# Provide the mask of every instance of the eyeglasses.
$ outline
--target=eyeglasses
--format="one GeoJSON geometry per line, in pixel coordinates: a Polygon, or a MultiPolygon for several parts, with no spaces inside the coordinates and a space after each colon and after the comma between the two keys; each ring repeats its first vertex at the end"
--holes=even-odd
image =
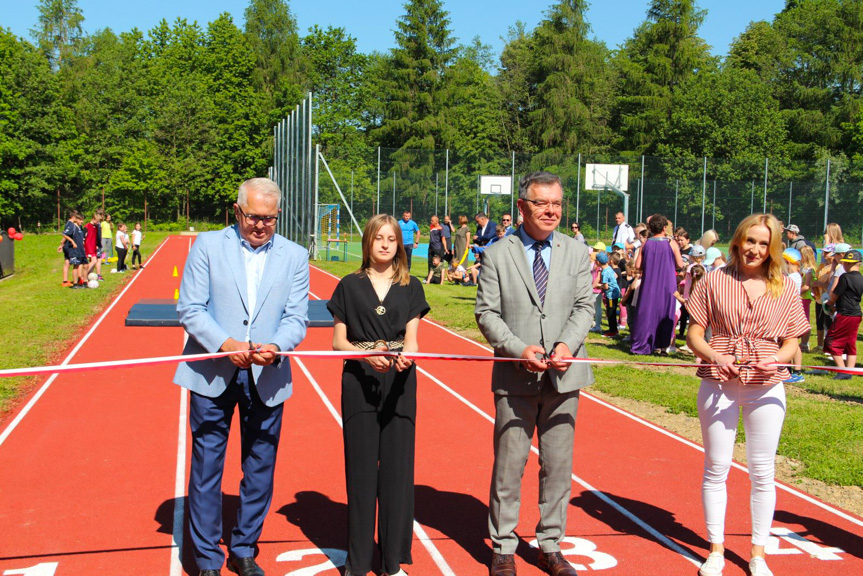
{"type": "Polygon", "coordinates": [[[502,222],[510,222],[511,220],[511,218],[502,218],[502,222]]]}
{"type": "Polygon", "coordinates": [[[578,230],[579,228],[579,226],[572,225],[574,226],[570,227],[573,229],[571,230],[578,230]]]}
{"type": "Polygon", "coordinates": [[[256,226],[261,223],[268,227],[274,225],[278,218],[278,216],[263,216],[251,214],[246,214],[238,204],[237,208],[245,220],[249,225],[256,226]]]}
{"type": "Polygon", "coordinates": [[[524,199],[524,201],[529,202],[536,208],[540,210],[546,210],[550,205],[553,209],[558,210],[562,208],[562,202],[551,202],[543,200],[524,199]]]}

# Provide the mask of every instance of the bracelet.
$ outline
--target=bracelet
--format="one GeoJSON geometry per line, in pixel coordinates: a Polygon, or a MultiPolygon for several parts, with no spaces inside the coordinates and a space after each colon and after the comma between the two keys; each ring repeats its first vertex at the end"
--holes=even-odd
{"type": "Polygon", "coordinates": [[[774,363],[777,364],[782,364],[782,363],[779,358],[778,355],[773,355],[772,358],[774,359],[774,363]]]}

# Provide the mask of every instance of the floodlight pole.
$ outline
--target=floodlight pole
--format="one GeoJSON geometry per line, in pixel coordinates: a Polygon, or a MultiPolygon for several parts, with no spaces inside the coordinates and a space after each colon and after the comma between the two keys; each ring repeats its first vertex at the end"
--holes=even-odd
{"type": "Polygon", "coordinates": [[[448,200],[448,173],[449,155],[449,151],[450,150],[446,149],[445,177],[445,214],[449,215],[448,200]]]}
{"type": "Polygon", "coordinates": [[[792,197],[793,181],[789,183],[789,198],[788,215],[786,224],[790,225],[791,223],[791,217],[792,197]]]}
{"type": "Polygon", "coordinates": [[[579,222],[579,215],[580,193],[580,185],[581,163],[581,154],[579,152],[578,157],[577,187],[576,192],[577,196],[576,201],[576,205],[575,222],[579,222]]]}
{"type": "Polygon", "coordinates": [[[640,198],[640,202],[639,221],[641,221],[643,216],[643,208],[644,198],[643,194],[644,188],[644,176],[645,158],[643,154],[641,157],[641,176],[639,194],[640,198]]]}
{"type": "Polygon", "coordinates": [[[320,230],[320,218],[318,218],[319,207],[319,173],[321,153],[320,152],[320,144],[317,144],[315,148],[315,167],[314,190],[314,214],[313,233],[310,244],[312,249],[310,255],[312,260],[318,260],[318,244],[317,240],[320,230]]]}
{"type": "Polygon", "coordinates": [[[767,212],[767,195],[768,173],[768,166],[769,158],[766,157],[765,160],[764,184],[764,189],[763,208],[762,212],[765,213],[767,212]]]}
{"type": "MultiPolygon", "coordinates": [[[[512,151],[512,157],[511,180],[511,201],[510,216],[514,218],[514,206],[516,190],[515,171],[515,153],[516,152],[512,151]]],[[[514,224],[518,221],[516,217],[510,224],[514,224]]],[[[580,169],[580,163],[579,165],[579,171],[580,169]]]]}
{"type": "Polygon", "coordinates": [[[828,223],[829,200],[830,194],[830,160],[829,156],[827,160],[826,177],[825,202],[824,211],[824,225],[823,229],[826,230],[828,223]]]}
{"type": "Polygon", "coordinates": [[[381,149],[379,145],[377,152],[378,152],[377,167],[377,199],[375,207],[373,213],[375,212],[380,213],[380,175],[381,153],[381,149]]]}
{"type": "Polygon", "coordinates": [[[676,179],[675,184],[675,210],[674,221],[677,222],[678,218],[677,219],[678,213],[678,206],[679,184],[679,179],[676,179]]]}
{"type": "Polygon", "coordinates": [[[706,156],[703,159],[703,175],[702,198],[702,206],[701,229],[701,236],[705,235],[704,234],[704,228],[705,206],[706,184],[707,161],[706,156]]]}
{"type": "Polygon", "coordinates": [[[716,179],[714,179],[712,209],[712,224],[711,229],[715,229],[716,204],[716,179]]]}

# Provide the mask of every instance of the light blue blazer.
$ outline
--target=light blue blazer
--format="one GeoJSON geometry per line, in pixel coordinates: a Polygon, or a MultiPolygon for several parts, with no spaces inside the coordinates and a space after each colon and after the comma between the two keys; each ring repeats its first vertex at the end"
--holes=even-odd
{"type": "MultiPolygon", "coordinates": [[[[238,231],[234,225],[221,231],[200,233],[194,243],[184,269],[177,308],[179,320],[190,336],[183,354],[215,353],[229,337],[242,341],[246,339],[247,325],[251,322],[251,338],[255,343],[275,343],[283,352],[292,350],[305,338],[308,322],[309,265],[307,250],[277,234],[273,236],[260,286],[255,310],[249,311],[245,269],[238,231]]],[[[179,363],[174,379],[175,383],[201,395],[214,398],[220,396],[231,381],[238,368],[227,358],[179,363]]],[[[286,358],[269,366],[252,365],[252,374],[257,392],[267,406],[277,406],[292,394],[291,364],[286,358]]]]}

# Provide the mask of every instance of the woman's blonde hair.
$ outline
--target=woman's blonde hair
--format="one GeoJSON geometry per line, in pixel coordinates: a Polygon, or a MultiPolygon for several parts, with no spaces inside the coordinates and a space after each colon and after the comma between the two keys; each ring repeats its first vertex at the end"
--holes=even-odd
{"type": "Polygon", "coordinates": [[[718,239],[718,233],[712,229],[708,229],[696,243],[697,244],[702,246],[706,249],[712,247],[717,243],[718,239]]]}
{"type": "Polygon", "coordinates": [[[801,258],[801,268],[810,270],[814,271],[817,267],[817,263],[815,257],[815,252],[810,246],[806,245],[800,248],[801,258]]]}
{"type": "Polygon", "coordinates": [[[378,214],[368,221],[364,229],[362,239],[362,263],[356,274],[366,274],[372,263],[371,253],[376,236],[382,227],[389,225],[393,229],[396,239],[397,248],[393,260],[393,281],[403,286],[409,285],[410,275],[407,263],[407,255],[404,247],[401,229],[395,219],[387,214],[378,214]]]}
{"type": "Polygon", "coordinates": [[[843,243],[844,239],[842,231],[840,225],[837,223],[828,223],[826,227],[825,235],[829,236],[828,237],[828,243],[843,243]]]}
{"type": "Polygon", "coordinates": [[[762,266],[767,286],[767,292],[774,298],[778,298],[782,293],[784,286],[784,278],[782,270],[783,253],[781,229],[777,218],[770,214],[763,214],[757,213],[746,217],[738,226],[732,238],[729,248],[729,258],[727,266],[730,269],[735,269],[739,271],[741,258],[740,251],[747,238],[750,228],[760,225],[766,227],[770,233],[770,238],[767,258],[762,266]]]}

